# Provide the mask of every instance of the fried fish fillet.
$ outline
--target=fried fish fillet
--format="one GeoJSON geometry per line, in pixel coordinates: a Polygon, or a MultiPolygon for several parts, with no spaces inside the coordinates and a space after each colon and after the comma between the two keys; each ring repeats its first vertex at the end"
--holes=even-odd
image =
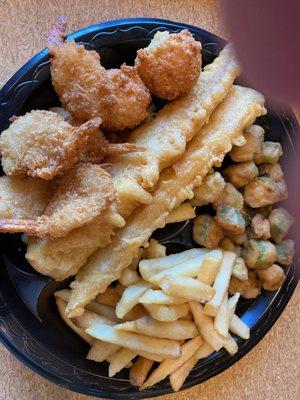
{"type": "Polygon", "coordinates": [[[76,273],[92,253],[101,247],[105,247],[110,241],[110,237],[115,227],[121,223],[121,216],[125,218],[140,204],[149,204],[152,200],[152,196],[148,190],[152,190],[156,184],[161,170],[172,165],[185,151],[186,143],[192,139],[199,130],[208,120],[211,114],[216,107],[225,97],[239,73],[240,69],[234,57],[231,46],[226,46],[212,64],[207,65],[196,83],[188,94],[175,101],[168,104],[161,110],[153,120],[133,131],[129,138],[129,142],[143,148],[143,152],[125,154],[104,159],[112,165],[110,172],[114,186],[119,196],[120,202],[113,215],[118,224],[109,227],[105,213],[88,225],[78,229],[63,238],[50,241],[45,239],[29,239],[26,257],[33,267],[40,272],[58,279],[57,270],[60,270],[60,280],[76,273]],[[85,245],[78,244],[77,235],[85,245]],[[52,275],[51,270],[56,271],[52,275]],[[101,226],[101,217],[103,222],[101,226]]]}
{"type": "Polygon", "coordinates": [[[67,308],[68,317],[73,317],[81,314],[85,305],[95,298],[97,294],[105,291],[108,285],[119,277],[122,269],[127,267],[137,253],[139,248],[147,243],[153,231],[164,226],[168,215],[176,207],[187,199],[193,197],[193,188],[201,182],[211,168],[222,161],[224,157],[231,149],[234,142],[241,136],[243,131],[253,123],[257,117],[265,113],[263,96],[254,90],[238,86],[233,86],[228,95],[211,116],[209,123],[197,134],[188,146],[186,152],[173,166],[163,171],[153,195],[153,200],[150,204],[141,206],[134,211],[123,228],[117,232],[109,246],[94,253],[89,259],[86,265],[80,270],[71,286],[71,296],[67,308]]]}
{"type": "Polygon", "coordinates": [[[49,201],[49,197],[51,194],[51,184],[43,180],[29,177],[14,177],[2,176],[0,179],[0,219],[23,218],[34,218],[42,215],[49,201]]]}
{"type": "Polygon", "coordinates": [[[74,229],[86,224],[105,211],[111,203],[117,200],[117,194],[113,186],[110,176],[101,166],[87,163],[80,163],[75,166],[56,182],[56,187],[42,216],[35,219],[26,219],[20,218],[6,219],[0,218],[0,232],[24,232],[32,236],[56,238],[64,236],[74,229]]]}

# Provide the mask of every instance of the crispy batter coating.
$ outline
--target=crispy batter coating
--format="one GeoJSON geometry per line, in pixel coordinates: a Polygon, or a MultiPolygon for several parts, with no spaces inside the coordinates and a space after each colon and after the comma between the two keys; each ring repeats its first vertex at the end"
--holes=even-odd
{"type": "Polygon", "coordinates": [[[63,106],[76,118],[80,120],[86,120],[95,117],[100,117],[103,121],[103,129],[111,131],[121,131],[136,126],[148,116],[151,99],[150,93],[137,73],[136,68],[124,65],[119,69],[105,70],[100,63],[100,57],[97,52],[86,50],[83,45],[78,45],[74,42],[60,43],[62,29],[57,30],[57,26],[49,35],[48,45],[51,57],[51,73],[53,86],[59,97],[63,106]],[[58,38],[54,37],[56,31],[58,38]]]}
{"type": "MultiPolygon", "coordinates": [[[[110,143],[105,137],[102,131],[97,128],[94,132],[90,134],[84,147],[81,151],[79,157],[79,161],[91,163],[95,164],[100,162],[107,156],[119,156],[117,155],[133,152],[143,151],[142,147],[132,143],[110,143]]],[[[55,107],[50,110],[54,112],[62,117],[73,126],[79,126],[80,122],[72,117],[70,113],[61,107],[55,107]]]]}
{"type": "Polygon", "coordinates": [[[169,34],[168,32],[157,32],[148,47],[138,50],[138,54],[136,60],[136,66],[140,76],[150,91],[150,92],[163,99],[171,100],[187,92],[199,76],[201,69],[201,43],[196,41],[188,30],[183,30],[178,33],[169,34]]]}
{"type": "Polygon", "coordinates": [[[0,219],[25,218],[34,218],[42,215],[47,206],[51,192],[51,185],[47,182],[42,180],[29,177],[19,178],[21,177],[12,177],[2,176],[0,179],[0,219]]]}
{"type": "Polygon", "coordinates": [[[46,236],[53,238],[64,236],[74,229],[79,227],[89,222],[99,215],[108,208],[111,203],[117,199],[117,195],[109,175],[101,166],[81,163],[78,164],[57,182],[57,187],[43,215],[35,220],[24,220],[20,219],[0,220],[0,232],[25,232],[30,235],[43,237],[46,236]]]}
{"type": "Polygon", "coordinates": [[[87,141],[88,137],[101,122],[101,118],[94,118],[83,124],[78,127],[73,127],[60,116],[50,111],[40,110],[36,110],[15,119],[11,124],[8,129],[2,132],[0,139],[0,149],[2,157],[2,165],[4,172],[8,175],[12,175],[23,176],[27,175],[44,179],[49,180],[58,174],[62,174],[76,163],[79,157],[80,151],[84,146],[87,141]]]}

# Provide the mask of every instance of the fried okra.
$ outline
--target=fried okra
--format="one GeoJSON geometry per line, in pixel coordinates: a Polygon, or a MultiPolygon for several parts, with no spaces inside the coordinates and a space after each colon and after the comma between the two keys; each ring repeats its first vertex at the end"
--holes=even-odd
{"type": "Polygon", "coordinates": [[[260,214],[258,212],[253,218],[250,227],[250,234],[251,238],[256,239],[261,239],[265,240],[269,239],[271,235],[270,232],[270,225],[269,221],[260,214]]]}
{"type": "Polygon", "coordinates": [[[270,267],[276,260],[276,248],[270,241],[250,239],[247,243],[244,248],[243,257],[246,264],[249,268],[260,269],[266,269],[270,267]]]}
{"type": "Polygon", "coordinates": [[[277,243],[280,243],[286,236],[288,232],[294,221],[293,217],[289,214],[287,210],[281,207],[280,207],[273,210],[272,211],[269,217],[270,229],[272,239],[277,243]]]}
{"type": "Polygon", "coordinates": [[[278,186],[278,182],[276,182],[271,178],[263,176],[260,176],[249,183],[249,184],[245,186],[244,191],[244,199],[246,204],[253,208],[257,208],[262,207],[273,204],[279,200],[281,196],[281,193],[283,189],[278,186]]]}
{"type": "Polygon", "coordinates": [[[258,176],[258,169],[256,165],[255,165],[253,161],[246,161],[248,162],[244,162],[232,165],[225,169],[224,172],[225,177],[237,188],[240,188],[246,185],[258,176]]]}
{"type": "Polygon", "coordinates": [[[217,210],[216,219],[223,229],[225,229],[228,231],[238,234],[243,233],[245,230],[245,221],[241,212],[237,209],[236,208],[229,205],[222,205],[217,208],[217,210]]]}
{"type": "Polygon", "coordinates": [[[224,190],[220,197],[213,205],[216,210],[219,206],[226,205],[231,206],[237,209],[238,210],[242,210],[244,205],[244,199],[242,194],[230,183],[226,183],[225,186],[224,190]]]}
{"type": "Polygon", "coordinates": [[[275,164],[277,163],[279,158],[283,153],[282,148],[280,143],[267,141],[262,143],[261,148],[255,153],[254,158],[254,162],[257,164],[269,163],[270,164],[275,164]]]}
{"type": "Polygon", "coordinates": [[[279,264],[286,265],[290,265],[292,262],[295,254],[294,245],[294,241],[290,239],[287,239],[276,245],[277,256],[276,260],[279,264]]]}
{"type": "Polygon", "coordinates": [[[231,239],[227,237],[223,237],[220,241],[218,246],[224,250],[229,251],[236,253],[237,251],[237,249],[235,245],[231,239]]]}
{"type": "Polygon", "coordinates": [[[206,176],[202,184],[194,189],[194,197],[191,202],[195,206],[201,206],[209,204],[217,201],[221,195],[225,187],[225,182],[223,178],[219,172],[215,172],[206,176]]]}
{"type": "Polygon", "coordinates": [[[210,249],[212,249],[218,246],[220,240],[223,236],[223,230],[213,217],[207,214],[203,214],[196,217],[194,221],[193,232],[193,240],[200,245],[210,249]]]}
{"type": "Polygon", "coordinates": [[[233,146],[233,147],[229,154],[232,160],[236,162],[242,162],[249,161],[253,160],[254,156],[260,149],[264,136],[264,129],[257,125],[253,125],[244,131],[244,137],[247,143],[242,146],[233,146]]]}
{"type": "Polygon", "coordinates": [[[244,260],[240,257],[237,257],[234,264],[232,272],[232,276],[242,281],[244,281],[248,279],[248,270],[244,260]]]}
{"type": "Polygon", "coordinates": [[[246,280],[240,280],[233,276],[231,277],[229,287],[229,293],[232,295],[236,293],[240,293],[243,298],[248,299],[252,299],[257,297],[260,292],[261,288],[261,285],[257,278],[255,273],[252,271],[248,271],[248,279],[246,280]]]}
{"type": "Polygon", "coordinates": [[[285,280],[285,275],[284,271],[281,267],[276,264],[273,264],[272,266],[265,270],[259,271],[256,272],[260,282],[261,282],[263,288],[268,291],[274,291],[279,289],[282,285],[285,280]]]}
{"type": "Polygon", "coordinates": [[[274,164],[263,164],[259,165],[258,170],[259,168],[259,174],[261,175],[268,176],[277,182],[277,181],[281,181],[284,177],[284,175],[281,167],[280,164],[276,163],[274,164]]]}
{"type": "MultiPolygon", "coordinates": [[[[231,239],[234,244],[239,245],[243,245],[247,242],[248,238],[246,232],[240,233],[241,234],[236,234],[232,232],[228,231],[224,231],[225,236],[231,239]]],[[[242,213],[244,220],[245,220],[244,216],[242,213]]]]}

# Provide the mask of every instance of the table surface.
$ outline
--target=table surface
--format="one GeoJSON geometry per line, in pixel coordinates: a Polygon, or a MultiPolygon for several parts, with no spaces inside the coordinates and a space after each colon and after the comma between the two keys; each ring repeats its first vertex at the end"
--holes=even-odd
{"type": "MultiPolygon", "coordinates": [[[[45,36],[53,20],[61,14],[69,16],[69,32],[97,22],[119,18],[144,16],[162,18],[189,23],[203,28],[223,37],[227,36],[221,20],[221,1],[209,0],[150,0],[84,0],[0,0],[0,87],[32,56],[44,47],[45,36]]],[[[295,400],[300,398],[299,387],[299,370],[296,365],[299,358],[299,318],[297,314],[300,298],[299,286],[279,320],[262,341],[247,355],[231,368],[220,375],[202,384],[183,392],[162,397],[161,400],[222,400],[255,400],[259,398],[265,400],[295,400]]],[[[53,384],[38,376],[13,357],[4,347],[0,344],[0,400],[87,400],[89,397],[70,392],[53,384]]]]}

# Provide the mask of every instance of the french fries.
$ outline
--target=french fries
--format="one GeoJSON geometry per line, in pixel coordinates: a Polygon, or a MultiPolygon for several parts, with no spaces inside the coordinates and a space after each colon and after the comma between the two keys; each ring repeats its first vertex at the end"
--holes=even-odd
{"type": "Polygon", "coordinates": [[[188,359],[185,363],[181,365],[178,369],[171,373],[169,378],[172,389],[176,392],[180,389],[190,372],[197,362],[198,361],[197,357],[194,355],[188,359]]]}
{"type": "Polygon", "coordinates": [[[180,356],[180,346],[178,342],[173,340],[167,339],[160,339],[154,338],[147,336],[118,330],[111,326],[107,325],[94,325],[86,329],[86,333],[95,338],[106,342],[116,344],[135,351],[141,351],[146,352],[150,350],[154,353],[167,358],[175,358],[180,356]]]}
{"type": "Polygon", "coordinates": [[[233,315],[232,319],[231,320],[229,328],[231,332],[239,336],[244,339],[249,339],[250,335],[250,329],[237,315],[233,315]]]}
{"type": "Polygon", "coordinates": [[[180,295],[190,300],[195,300],[203,303],[210,300],[215,294],[215,289],[208,285],[196,279],[186,277],[178,276],[167,276],[161,280],[160,285],[165,292],[170,295],[178,296],[180,295]]]}
{"type": "Polygon", "coordinates": [[[214,320],[214,327],[217,332],[221,335],[225,337],[228,335],[229,326],[230,322],[229,308],[228,301],[228,293],[226,293],[223,298],[221,305],[214,320]]]}
{"type": "Polygon", "coordinates": [[[168,305],[170,306],[163,305],[149,304],[145,304],[145,307],[151,316],[155,319],[159,321],[174,321],[179,319],[180,318],[186,318],[189,312],[189,307],[188,303],[183,303],[185,304],[173,305],[168,305]]]}
{"type": "Polygon", "coordinates": [[[173,210],[169,215],[166,220],[166,224],[175,223],[186,221],[192,219],[196,217],[196,214],[194,208],[191,203],[187,202],[186,202],[184,203],[183,203],[178,207],[173,210]]]}
{"type": "Polygon", "coordinates": [[[204,259],[202,263],[202,266],[198,274],[197,278],[202,282],[208,285],[212,285],[218,272],[220,268],[223,256],[223,253],[221,249],[215,249],[210,251],[204,259]]]}
{"type": "Polygon", "coordinates": [[[213,319],[204,313],[203,306],[199,303],[194,301],[190,301],[189,304],[196,324],[200,333],[203,338],[215,351],[219,351],[223,347],[224,343],[224,338],[215,330],[214,325],[213,319]]]}
{"type": "Polygon", "coordinates": [[[146,379],[149,372],[152,367],[153,363],[154,362],[143,357],[139,356],[137,360],[134,363],[130,370],[129,376],[131,384],[135,386],[141,386],[144,382],[146,379]]]}
{"type": "Polygon", "coordinates": [[[150,289],[142,295],[139,299],[139,303],[146,304],[155,304],[166,305],[183,304],[187,302],[185,298],[177,296],[172,296],[167,294],[162,290],[156,290],[150,289]]]}
{"type": "Polygon", "coordinates": [[[202,266],[202,263],[206,253],[202,254],[202,255],[186,260],[182,263],[176,265],[171,268],[162,271],[151,277],[150,276],[149,283],[159,286],[162,279],[166,276],[173,276],[190,277],[192,278],[197,276],[202,266]]]}
{"type": "Polygon", "coordinates": [[[197,338],[192,339],[184,344],[181,349],[181,355],[177,359],[171,360],[165,360],[160,364],[156,370],[154,370],[150,376],[144,383],[140,388],[141,391],[161,381],[187,361],[197,350],[201,344],[202,340],[200,336],[195,337],[197,338]]]}
{"type": "Polygon", "coordinates": [[[109,377],[112,377],[118,372],[122,369],[126,367],[128,363],[130,363],[137,355],[137,353],[132,350],[125,348],[123,348],[111,356],[109,360],[109,369],[108,371],[109,377]]]}
{"type": "Polygon", "coordinates": [[[153,337],[160,338],[164,338],[176,340],[183,340],[192,338],[198,336],[198,331],[194,322],[184,319],[180,319],[175,321],[165,322],[158,321],[149,316],[130,322],[126,322],[122,324],[115,325],[115,329],[128,331],[146,335],[153,337]]]}
{"type": "Polygon", "coordinates": [[[225,294],[228,289],[230,279],[234,263],[237,257],[235,253],[227,251],[224,251],[223,259],[221,264],[220,269],[215,279],[213,286],[216,292],[213,298],[209,302],[205,304],[204,310],[206,314],[212,316],[216,316],[217,313],[221,305],[223,298],[225,294]]]}
{"type": "Polygon", "coordinates": [[[224,342],[224,347],[228,352],[231,356],[232,355],[236,354],[238,350],[238,346],[235,340],[234,340],[230,334],[229,333],[224,342]]]}
{"type": "MultiPolygon", "coordinates": [[[[101,304],[95,301],[91,301],[86,307],[86,309],[90,311],[100,315],[109,319],[109,320],[117,322],[118,320],[117,316],[116,315],[115,308],[112,307],[107,305],[101,304]]],[[[80,318],[80,317],[81,316],[77,317],[80,318]]]]}
{"type": "Polygon", "coordinates": [[[119,279],[119,281],[122,285],[126,287],[134,284],[138,282],[140,278],[135,270],[129,267],[128,267],[123,270],[119,279]]]}
{"type": "Polygon", "coordinates": [[[141,275],[145,281],[149,281],[150,278],[155,275],[164,270],[169,269],[178,264],[181,264],[187,260],[191,259],[195,257],[200,256],[207,253],[207,249],[198,249],[194,248],[196,249],[187,250],[183,252],[170,255],[165,257],[149,260],[141,260],[139,264],[139,270],[141,275]]]}
{"type": "Polygon", "coordinates": [[[152,259],[161,258],[166,256],[166,248],[165,246],[160,244],[157,240],[151,238],[149,242],[149,243],[148,247],[145,248],[142,254],[143,258],[146,259],[152,259]]]}
{"type": "Polygon", "coordinates": [[[108,287],[106,291],[103,293],[98,294],[95,300],[98,303],[112,307],[115,307],[120,298],[121,297],[116,288],[108,287]]]}
{"type": "Polygon", "coordinates": [[[141,296],[150,288],[150,285],[144,282],[139,282],[135,284],[126,288],[123,293],[121,298],[119,301],[116,306],[116,314],[118,318],[123,318],[134,306],[138,304],[138,301],[141,296]]]}
{"type": "Polygon", "coordinates": [[[87,359],[98,362],[103,362],[103,361],[108,359],[111,355],[117,353],[121,348],[122,347],[114,344],[108,343],[102,341],[96,340],[92,346],[88,354],[87,355],[87,359]]]}

